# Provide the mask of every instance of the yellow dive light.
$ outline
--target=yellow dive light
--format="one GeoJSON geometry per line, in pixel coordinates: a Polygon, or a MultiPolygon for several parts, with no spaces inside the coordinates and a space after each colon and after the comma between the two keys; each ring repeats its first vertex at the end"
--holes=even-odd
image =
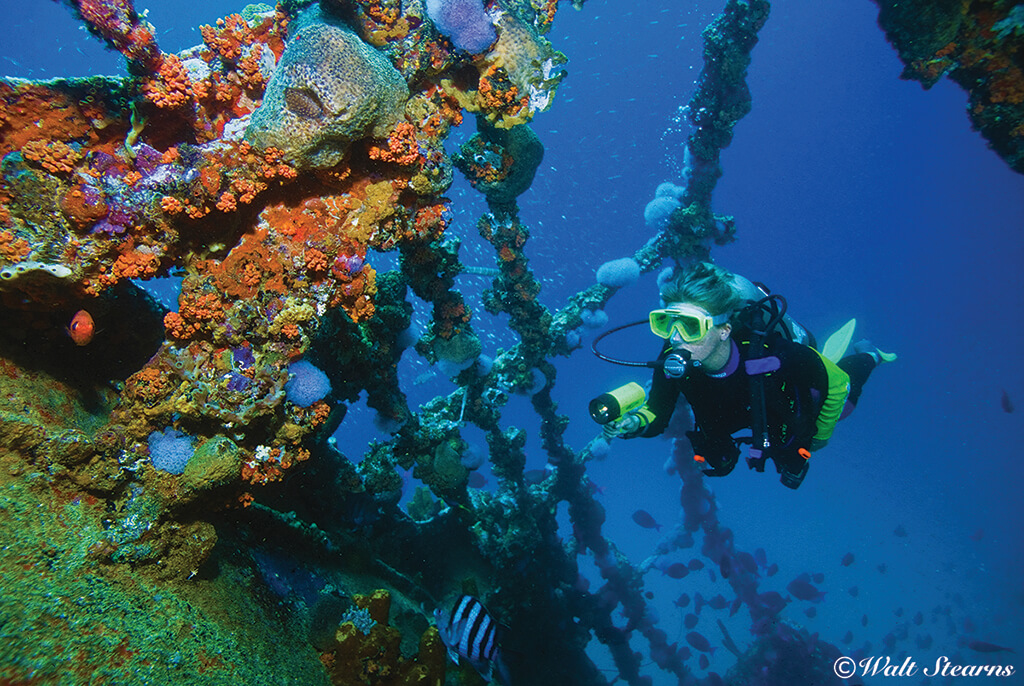
{"type": "Polygon", "coordinates": [[[603,425],[615,420],[628,413],[641,407],[645,403],[646,397],[643,387],[633,381],[611,391],[604,393],[589,402],[589,411],[592,418],[596,423],[603,425]]]}

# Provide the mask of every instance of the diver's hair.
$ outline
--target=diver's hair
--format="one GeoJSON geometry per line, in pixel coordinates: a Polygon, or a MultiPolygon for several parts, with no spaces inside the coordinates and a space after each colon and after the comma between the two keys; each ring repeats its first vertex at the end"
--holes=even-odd
{"type": "Polygon", "coordinates": [[[713,316],[734,311],[742,305],[743,298],[734,286],[734,275],[727,270],[707,262],[698,262],[688,269],[677,274],[662,285],[660,289],[661,297],[666,304],[676,302],[690,303],[700,306],[713,316]]]}

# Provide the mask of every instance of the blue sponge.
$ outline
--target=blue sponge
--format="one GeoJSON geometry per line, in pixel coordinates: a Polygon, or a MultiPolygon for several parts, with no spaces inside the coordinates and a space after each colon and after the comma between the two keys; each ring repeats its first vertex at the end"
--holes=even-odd
{"type": "Polygon", "coordinates": [[[182,474],[188,461],[194,453],[192,438],[168,426],[164,432],[154,431],[148,436],[148,442],[151,460],[154,468],[173,474],[182,474]]]}
{"type": "Polygon", "coordinates": [[[494,27],[483,6],[483,0],[427,0],[426,5],[427,14],[439,32],[448,37],[455,47],[474,54],[483,52],[496,40],[497,36],[494,27]]]}
{"type": "Polygon", "coordinates": [[[301,407],[307,407],[327,396],[331,391],[331,384],[326,374],[312,364],[306,361],[298,361],[290,365],[288,369],[291,377],[284,387],[287,400],[301,407]]]}

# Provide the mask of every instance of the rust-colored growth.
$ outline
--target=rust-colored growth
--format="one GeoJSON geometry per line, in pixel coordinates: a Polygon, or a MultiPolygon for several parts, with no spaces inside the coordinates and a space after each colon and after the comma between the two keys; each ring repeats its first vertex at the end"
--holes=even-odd
{"type": "MultiPolygon", "coordinates": [[[[270,449],[267,455],[251,458],[243,463],[240,476],[243,481],[255,485],[260,485],[281,480],[285,472],[297,463],[307,461],[311,455],[308,450],[301,448],[289,448],[275,447],[270,449]]],[[[247,502],[242,501],[243,506],[248,506],[247,502]]]]}
{"type": "Polygon", "coordinates": [[[283,159],[283,152],[275,147],[268,147],[264,152],[262,160],[258,163],[259,169],[259,175],[268,180],[280,177],[289,179],[296,178],[298,173],[296,169],[288,165],[283,159]]]}
{"type": "Polygon", "coordinates": [[[305,266],[307,270],[313,273],[325,273],[328,269],[328,264],[326,255],[321,251],[315,248],[306,249],[304,256],[305,266]]]}
{"type": "Polygon", "coordinates": [[[302,243],[310,239],[319,239],[332,218],[336,221],[346,215],[348,211],[343,199],[332,196],[326,196],[322,198],[309,198],[297,207],[282,203],[269,207],[262,213],[265,220],[275,233],[288,237],[295,243],[302,243]]]}
{"type": "Polygon", "coordinates": [[[104,217],[108,213],[108,208],[101,197],[93,202],[89,202],[87,193],[80,184],[74,186],[65,193],[61,201],[61,209],[65,216],[80,227],[90,226],[104,217]]]}
{"type": "Polygon", "coordinates": [[[262,91],[266,84],[267,79],[262,72],[260,63],[257,51],[253,51],[239,59],[238,65],[238,76],[243,85],[248,89],[254,91],[262,91]]]}
{"type": "Polygon", "coordinates": [[[400,122],[388,137],[386,148],[375,145],[369,146],[368,155],[371,159],[398,164],[404,166],[412,165],[423,159],[420,153],[414,126],[407,122],[400,122]]]}
{"type": "Polygon", "coordinates": [[[180,160],[180,155],[177,147],[170,147],[161,155],[160,164],[171,164],[180,160]]]}
{"type": "Polygon", "coordinates": [[[553,23],[558,6],[558,0],[541,0],[540,7],[537,7],[537,29],[543,34],[547,32],[553,23]]]}
{"type": "Polygon", "coordinates": [[[160,203],[161,207],[164,212],[170,215],[175,215],[181,213],[185,208],[184,204],[178,199],[172,196],[162,196],[160,203]]]}
{"type": "Polygon", "coordinates": [[[422,206],[417,209],[414,222],[415,238],[432,240],[441,236],[446,228],[448,223],[447,218],[447,205],[441,202],[422,206]]]}
{"type": "Polygon", "coordinates": [[[237,202],[235,196],[231,193],[226,191],[219,197],[216,207],[223,212],[234,212],[237,208],[237,202]]]}
{"type": "Polygon", "coordinates": [[[313,428],[320,426],[328,419],[331,411],[330,404],[322,400],[316,402],[308,408],[295,407],[295,413],[298,420],[308,422],[309,426],[313,428]]]}
{"type": "Polygon", "coordinates": [[[332,307],[341,306],[353,321],[358,323],[369,320],[375,313],[373,298],[377,291],[376,284],[376,273],[370,265],[363,265],[362,269],[345,283],[339,284],[329,304],[332,307]]]}
{"type": "Polygon", "coordinates": [[[190,338],[200,331],[200,324],[186,321],[178,312],[168,312],[164,317],[164,327],[169,337],[182,341],[190,338]]]}
{"type": "Polygon", "coordinates": [[[125,394],[131,399],[148,404],[154,403],[164,398],[169,388],[169,383],[160,369],[156,367],[145,367],[129,377],[125,385],[125,394]]]}
{"type": "Polygon", "coordinates": [[[253,298],[260,290],[282,294],[286,293],[283,273],[284,267],[276,251],[267,246],[268,238],[267,229],[259,229],[254,233],[246,234],[221,263],[211,259],[203,263],[204,267],[214,279],[219,290],[231,298],[242,299],[253,298]]]}
{"type": "Polygon", "coordinates": [[[1009,65],[1004,74],[991,83],[989,96],[992,103],[1004,103],[1019,104],[1024,103],[1024,78],[1020,69],[1014,65],[1009,65]]]}
{"type": "Polygon", "coordinates": [[[122,53],[129,61],[138,65],[143,71],[151,71],[159,62],[160,52],[150,26],[142,21],[130,0],[121,0],[121,2],[106,2],[73,0],[69,4],[75,7],[84,21],[90,25],[94,31],[105,38],[112,47],[122,53]]]}
{"type": "MultiPolygon", "coordinates": [[[[16,263],[24,260],[31,253],[31,246],[25,239],[17,237],[9,230],[0,231],[0,257],[12,263],[16,263]]],[[[0,215],[6,208],[0,206],[0,215]]]]}
{"type": "Polygon", "coordinates": [[[201,331],[204,327],[212,331],[217,322],[222,321],[224,314],[224,304],[217,293],[201,293],[183,290],[180,300],[179,312],[168,312],[164,318],[164,326],[169,336],[181,341],[191,338],[201,331]]]}
{"type": "Polygon", "coordinates": [[[449,294],[448,298],[439,302],[435,306],[435,333],[443,338],[448,339],[462,331],[462,326],[469,323],[472,315],[458,294],[449,294]]]}
{"type": "Polygon", "coordinates": [[[478,104],[483,112],[489,112],[499,111],[506,117],[519,115],[529,102],[528,98],[520,95],[518,88],[510,81],[504,70],[492,65],[480,76],[476,98],[478,104]]]}
{"type": "Polygon", "coordinates": [[[461,125],[463,118],[462,109],[457,99],[438,86],[432,84],[424,94],[424,101],[429,109],[429,115],[418,123],[421,134],[431,139],[438,139],[446,137],[450,127],[461,125]]]}
{"type": "Polygon", "coordinates": [[[6,122],[0,141],[0,158],[23,147],[32,140],[39,138],[41,132],[45,132],[49,140],[73,141],[80,140],[92,147],[108,137],[122,140],[128,127],[124,116],[107,113],[99,101],[85,105],[68,93],[46,84],[25,82],[11,83],[0,81],[0,122],[6,122]],[[103,120],[106,124],[101,132],[95,125],[96,120],[103,120]]]}
{"type": "Polygon", "coordinates": [[[390,26],[395,23],[399,16],[399,12],[397,8],[393,7],[386,7],[378,0],[372,0],[362,6],[369,17],[379,24],[390,26]]]}
{"type": "Polygon", "coordinates": [[[156,275],[159,265],[159,258],[151,252],[146,252],[141,249],[137,249],[120,254],[112,266],[111,273],[116,279],[127,278],[148,278],[156,275]]]}
{"type": "Polygon", "coordinates": [[[232,14],[225,18],[221,18],[216,21],[216,28],[209,25],[200,25],[200,32],[204,42],[210,50],[229,62],[235,62],[241,55],[243,46],[254,43],[254,39],[250,28],[244,19],[238,14],[232,14]]]}
{"type": "Polygon", "coordinates": [[[65,143],[58,140],[37,140],[27,142],[22,149],[22,153],[25,159],[38,163],[42,168],[52,173],[71,173],[82,159],[81,155],[65,143]]]}
{"type": "Polygon", "coordinates": [[[191,91],[193,86],[179,57],[172,54],[166,54],[163,58],[155,75],[145,80],[142,89],[145,96],[149,101],[161,108],[174,108],[182,106],[191,100],[191,91]]]}
{"type": "Polygon", "coordinates": [[[245,204],[251,203],[259,193],[266,189],[266,184],[260,181],[256,181],[246,178],[234,178],[231,183],[232,190],[237,194],[239,201],[245,204]]]}
{"type": "Polygon", "coordinates": [[[434,686],[445,682],[446,650],[436,628],[431,625],[420,637],[418,654],[407,658],[401,654],[402,633],[387,622],[391,601],[388,591],[379,590],[368,596],[356,595],[353,600],[356,607],[368,611],[375,624],[364,633],[352,622],[343,622],[335,634],[335,645],[321,655],[321,661],[327,670],[332,683],[338,686],[408,686],[414,684],[434,686]]]}

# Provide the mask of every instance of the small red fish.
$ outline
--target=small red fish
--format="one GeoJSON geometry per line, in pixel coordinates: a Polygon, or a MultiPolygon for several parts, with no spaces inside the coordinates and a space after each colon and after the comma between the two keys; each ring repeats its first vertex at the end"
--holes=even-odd
{"type": "Polygon", "coordinates": [[[79,310],[73,317],[69,325],[66,329],[68,335],[77,346],[84,346],[90,343],[95,333],[93,317],[85,310],[79,310]]]}

